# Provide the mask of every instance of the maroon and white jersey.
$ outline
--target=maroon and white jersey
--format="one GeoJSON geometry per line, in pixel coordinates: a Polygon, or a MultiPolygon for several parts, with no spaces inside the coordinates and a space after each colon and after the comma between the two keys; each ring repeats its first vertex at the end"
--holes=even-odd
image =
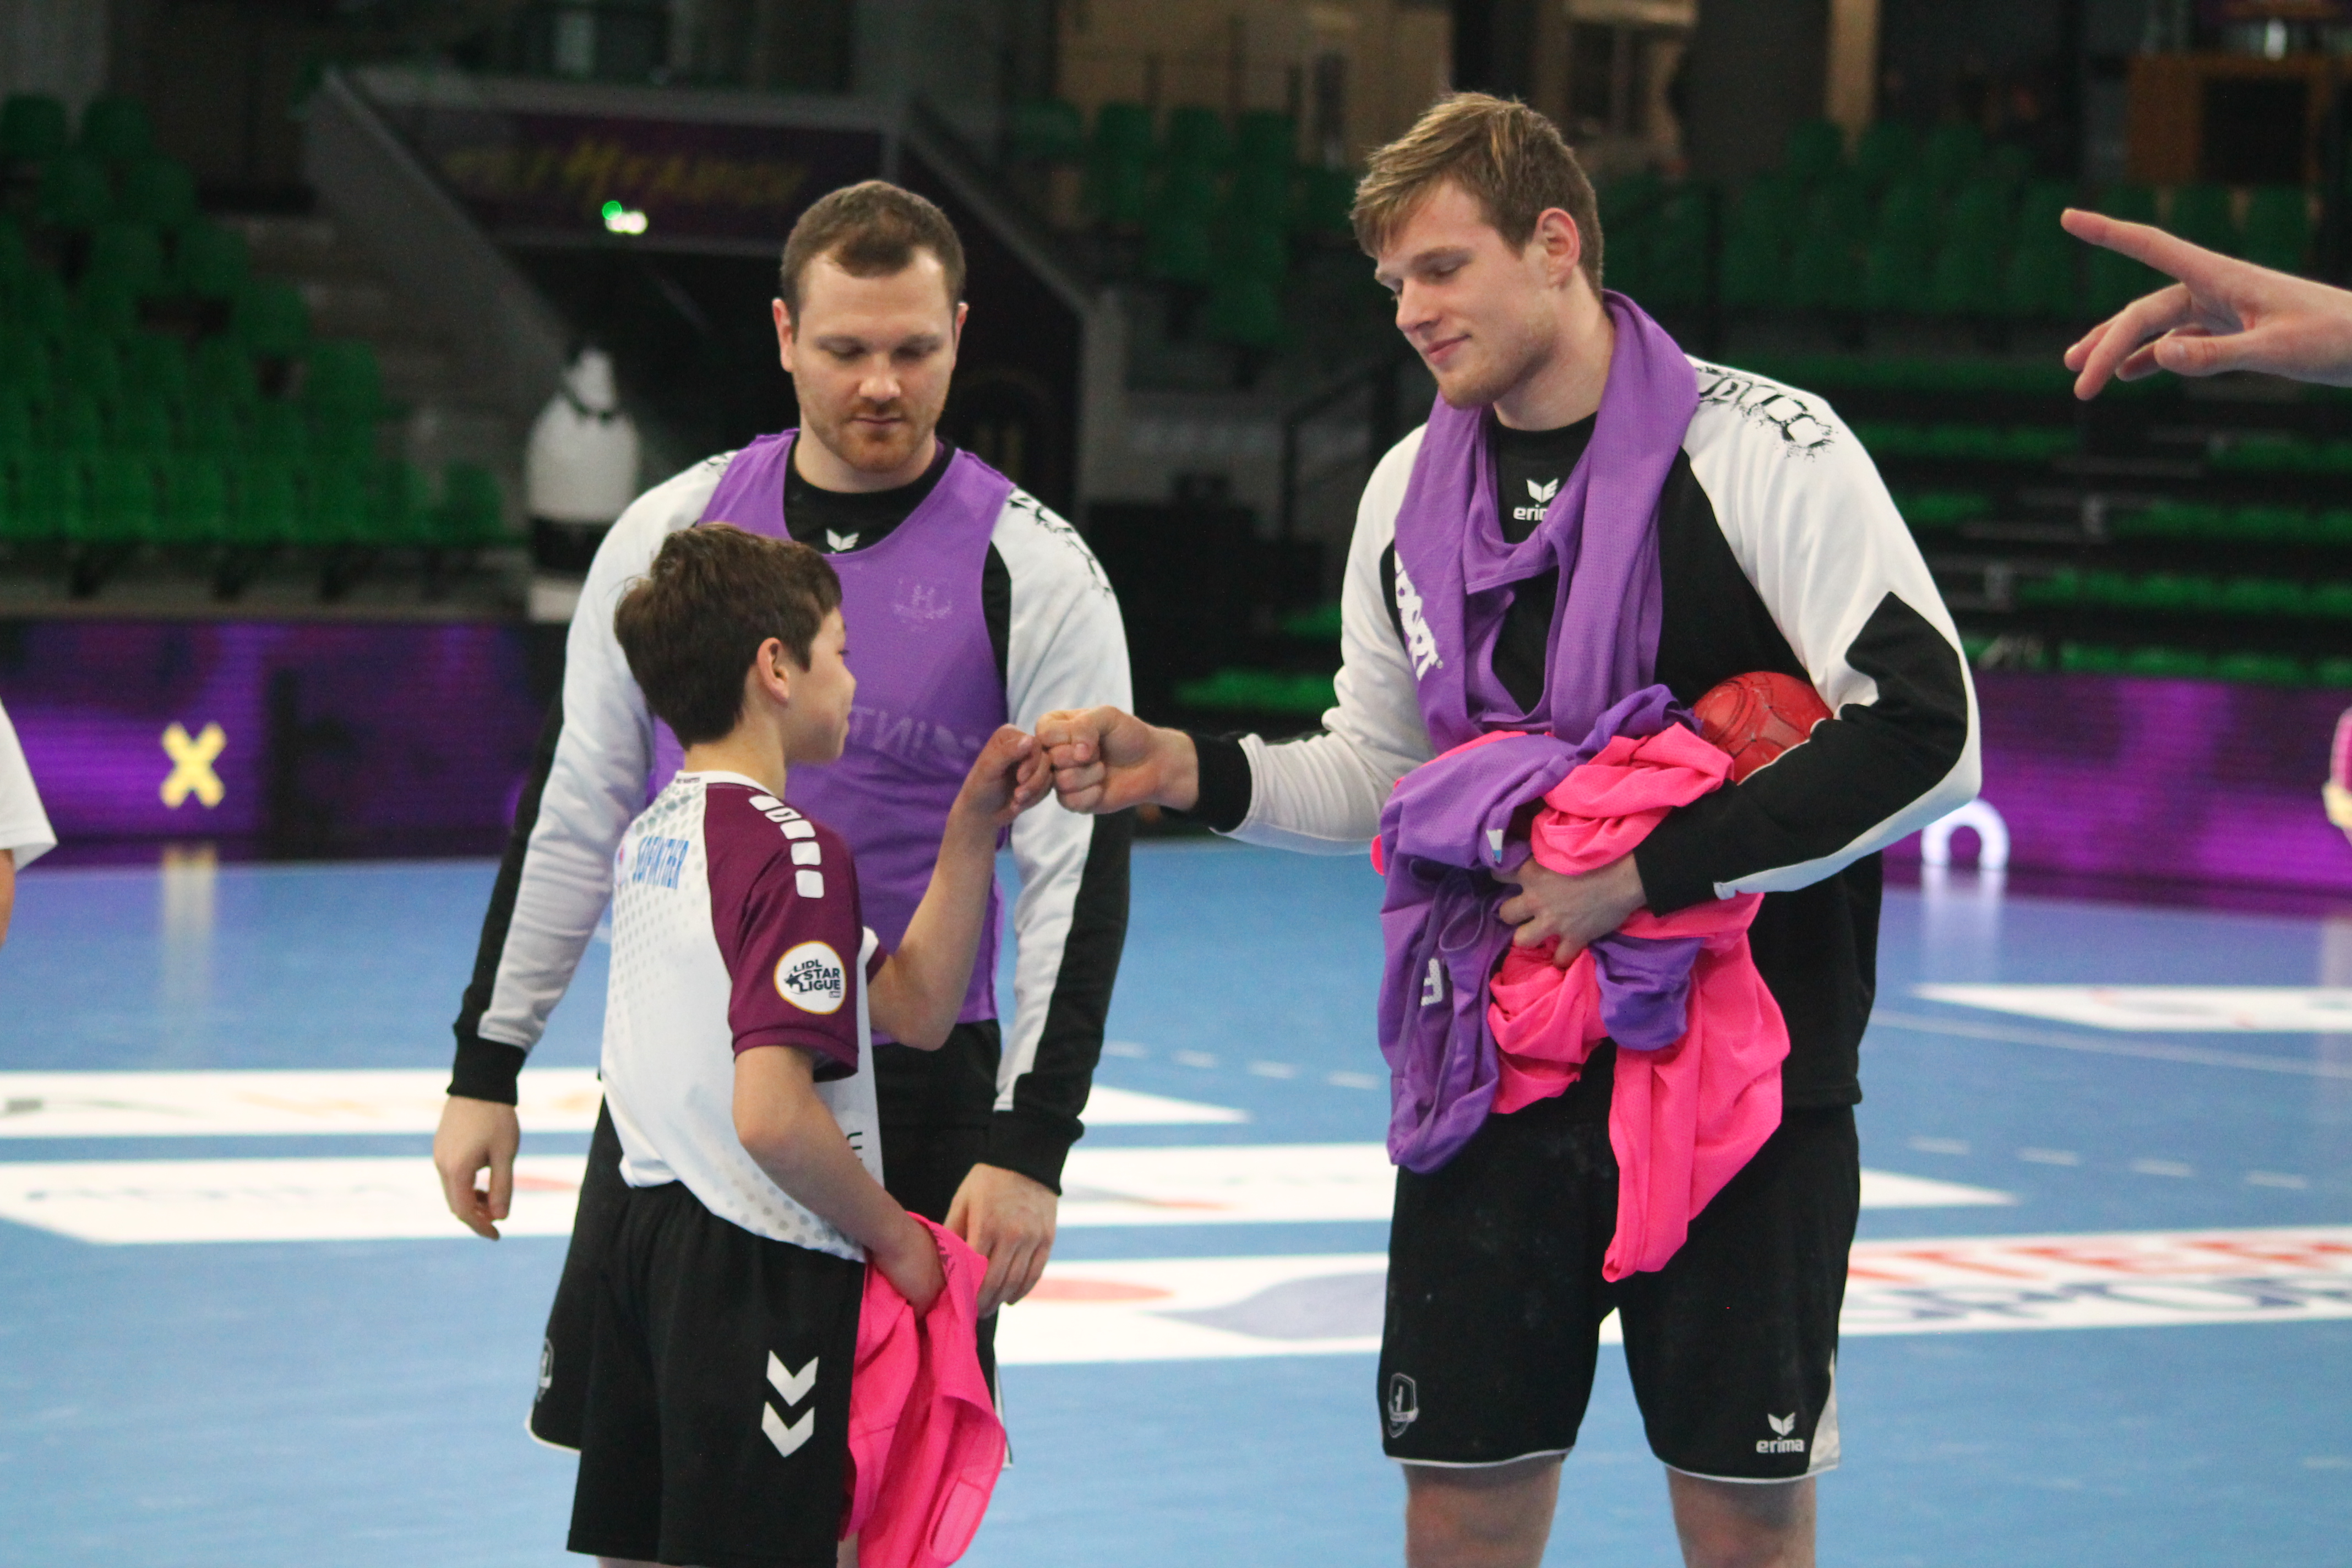
{"type": "Polygon", "coordinates": [[[738,773],[682,772],[629,826],[614,857],[612,960],[602,1061],[604,1089],[622,1146],[624,1179],[637,1188],[680,1181],[713,1214],[763,1237],[861,1261],[864,1248],[783,1192],[740,1146],[732,1112],[735,1057],[744,1050],[775,1045],[801,1048],[816,1058],[817,1090],[870,1173],[882,1178],[866,989],[884,955],[863,921],[855,868],[845,840],[738,773]]]}

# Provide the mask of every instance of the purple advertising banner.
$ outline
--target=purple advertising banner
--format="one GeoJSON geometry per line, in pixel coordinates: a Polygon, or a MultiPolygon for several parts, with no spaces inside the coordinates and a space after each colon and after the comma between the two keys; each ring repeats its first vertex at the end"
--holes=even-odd
{"type": "Polygon", "coordinates": [[[481,623],[432,625],[54,621],[0,625],[0,692],[61,842],[153,838],[250,839],[299,854],[398,846],[479,848],[507,826],[527,773],[542,715],[530,695],[525,629],[481,623]]]}
{"type": "MultiPolygon", "coordinates": [[[[2275,689],[2194,680],[2137,679],[2101,676],[1984,672],[1976,677],[1983,723],[1984,798],[2002,815],[2011,834],[2012,868],[2094,877],[2173,880],[2352,894],[2352,843],[2326,819],[2321,799],[2333,729],[2352,693],[2275,689]]],[[[1890,852],[1890,858],[1917,858],[1916,836],[1890,852]]]]}

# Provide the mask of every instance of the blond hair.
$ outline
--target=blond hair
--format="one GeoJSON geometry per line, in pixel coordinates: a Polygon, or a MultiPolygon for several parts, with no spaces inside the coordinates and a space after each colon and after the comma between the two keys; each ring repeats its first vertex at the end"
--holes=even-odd
{"type": "Polygon", "coordinates": [[[1601,287],[1603,244],[1593,186],[1551,121],[1521,102],[1478,92],[1455,92],[1439,99],[1399,138],[1371,153],[1350,216],[1359,243],[1367,253],[1376,256],[1437,185],[1449,180],[1472,196],[1507,245],[1518,250],[1530,242],[1542,212],[1558,207],[1574,221],[1581,240],[1580,268],[1596,291],[1601,287]]]}

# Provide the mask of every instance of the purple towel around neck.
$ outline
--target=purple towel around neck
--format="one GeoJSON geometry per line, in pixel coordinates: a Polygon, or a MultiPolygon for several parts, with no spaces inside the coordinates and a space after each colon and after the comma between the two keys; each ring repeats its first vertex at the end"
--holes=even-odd
{"type": "MultiPolygon", "coordinates": [[[[1696,375],[1677,345],[1629,299],[1604,293],[1616,341],[1591,442],[1530,537],[1514,546],[1501,536],[1486,410],[1433,405],[1396,521],[1398,590],[1421,707],[1433,742],[1447,752],[1495,730],[1535,731],[1541,740],[1504,742],[1430,763],[1401,781],[1381,817],[1387,883],[1382,919],[1386,962],[1380,1011],[1381,1042],[1392,1076],[1391,1159],[1423,1173],[1442,1166],[1484,1123],[1496,1083],[1496,1047],[1486,1023],[1487,984],[1510,936],[1495,910],[1510,890],[1490,876],[1526,858],[1524,827],[1513,843],[1514,818],[1617,733],[1649,735],[1673,719],[1670,695],[1653,684],[1661,609],[1654,521],[1660,495],[1697,404],[1696,375]],[[1554,569],[1559,574],[1544,693],[1536,709],[1522,713],[1493,677],[1492,655],[1516,583],[1554,569]]],[[[1596,946],[1596,969],[1622,985],[1607,1017],[1638,1048],[1679,1037],[1693,946],[1611,937],[1596,946]]]]}

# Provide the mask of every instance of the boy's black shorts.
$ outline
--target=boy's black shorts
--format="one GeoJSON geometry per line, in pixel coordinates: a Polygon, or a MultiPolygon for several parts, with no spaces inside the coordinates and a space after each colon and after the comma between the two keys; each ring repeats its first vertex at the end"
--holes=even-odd
{"type": "Polygon", "coordinates": [[[1594,1377],[1600,1325],[1612,1307],[1620,1316],[1629,1372],[1654,1454],[1671,1467],[1701,1477],[1740,1481],[1790,1480],[1833,1468],[1839,1459],[1834,1381],[1838,1321],[1859,1201],[1858,1146],[1851,1107],[1790,1110],[1763,1148],[1694,1221],[1687,1240],[1664,1268],[1608,1285],[1601,1268],[1616,1223],[1617,1173],[1606,1121],[1612,1063],[1603,1050],[1576,1087],[1511,1114],[1493,1116],[1452,1163],[1425,1176],[1399,1172],[1379,1384],[1386,1453],[1401,1461],[1467,1467],[1568,1452],[1574,1445],[1594,1377]]]}
{"type": "MultiPolygon", "coordinates": [[[[537,1390],[529,1421],[530,1433],[543,1444],[579,1449],[594,1312],[604,1257],[631,1191],[620,1174],[621,1147],[608,1110],[600,1112],[586,1165],[572,1235],[543,1340],[537,1390]]],[[[882,1128],[886,1189],[908,1211],[943,1224],[956,1190],[986,1148],[985,1122],[978,1128],[882,1128]]],[[[979,1321],[979,1349],[982,1373],[992,1389],[997,1386],[993,1343],[994,1314],[979,1321]]]]}
{"type": "Polygon", "coordinates": [[[580,1416],[580,1463],[568,1548],[574,1552],[714,1568],[833,1568],[844,1503],[849,1405],[865,1265],[755,1235],[713,1215],[680,1183],[628,1191],[613,1221],[593,1303],[591,1343],[580,1416]]]}

